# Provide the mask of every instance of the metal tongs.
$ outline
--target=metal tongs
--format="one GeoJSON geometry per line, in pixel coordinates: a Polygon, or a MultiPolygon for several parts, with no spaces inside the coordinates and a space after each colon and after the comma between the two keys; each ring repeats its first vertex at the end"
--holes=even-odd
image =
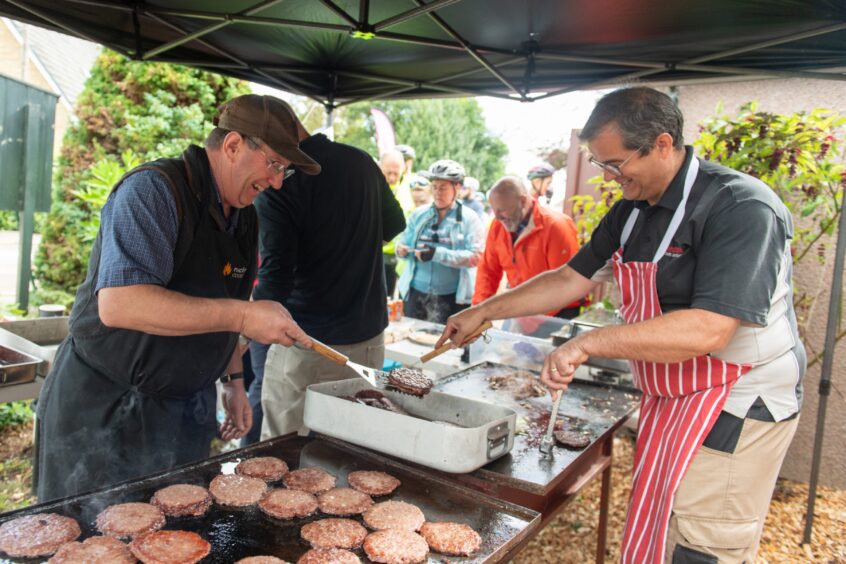
{"type": "MultiPolygon", "coordinates": [[[[439,347],[421,356],[418,362],[414,363],[414,365],[425,363],[446,352],[453,348],[453,343],[449,341],[439,347]]],[[[469,341],[473,340],[492,327],[492,321],[487,320],[471,333],[470,333],[460,346],[466,345],[469,341]]]]}
{"type": "Polygon", "coordinates": [[[547,430],[540,443],[539,448],[540,452],[547,456],[551,456],[554,443],[553,433],[558,414],[560,402],[563,395],[563,391],[558,389],[555,393],[547,430]]]}
{"type": "Polygon", "coordinates": [[[313,343],[313,350],[319,354],[340,365],[345,365],[352,369],[373,387],[382,389],[386,389],[387,375],[384,371],[373,369],[351,361],[347,356],[328,346],[316,340],[312,339],[313,343]]]}

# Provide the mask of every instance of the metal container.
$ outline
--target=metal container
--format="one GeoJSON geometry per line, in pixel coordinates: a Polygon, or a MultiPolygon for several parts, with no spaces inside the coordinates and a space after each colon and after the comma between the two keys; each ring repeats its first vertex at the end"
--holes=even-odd
{"type": "Polygon", "coordinates": [[[385,395],[411,415],[403,415],[367,406],[344,399],[370,387],[363,379],[354,379],[310,385],[307,389],[304,410],[305,427],[323,434],[449,473],[464,473],[473,471],[508,453],[513,445],[516,426],[516,412],[510,408],[434,391],[421,398],[389,391],[385,395]]]}
{"type": "Polygon", "coordinates": [[[37,373],[36,369],[43,362],[39,359],[12,348],[0,345],[0,386],[29,383],[35,381],[37,373]]]}

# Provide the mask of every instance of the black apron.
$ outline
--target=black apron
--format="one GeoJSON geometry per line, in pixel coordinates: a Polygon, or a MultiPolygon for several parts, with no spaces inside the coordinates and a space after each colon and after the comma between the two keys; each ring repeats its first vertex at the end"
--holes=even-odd
{"type": "MultiPolygon", "coordinates": [[[[152,335],[136,331],[106,327],[100,322],[95,291],[100,255],[100,235],[93,248],[87,277],[77,294],[70,322],[70,333],[58,351],[52,370],[45,383],[38,402],[39,437],[37,494],[40,502],[80,493],[205,458],[217,429],[215,380],[224,372],[237,341],[237,333],[219,332],[176,337],[152,335]]],[[[207,157],[202,149],[192,146],[178,159],[162,159],[130,172],[125,177],[144,169],[156,169],[166,176],[176,199],[179,218],[179,235],[174,257],[174,273],[166,288],[194,297],[248,299],[256,272],[257,246],[257,220],[252,206],[241,210],[235,234],[228,234],[216,199],[207,157]]]]}

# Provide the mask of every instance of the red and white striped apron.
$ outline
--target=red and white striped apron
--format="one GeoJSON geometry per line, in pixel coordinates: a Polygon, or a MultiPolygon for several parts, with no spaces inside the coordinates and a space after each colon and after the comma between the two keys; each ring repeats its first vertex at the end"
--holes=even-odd
{"type": "MultiPolygon", "coordinates": [[[[723,361],[707,356],[701,356],[683,362],[668,364],[640,361],[631,361],[635,385],[643,392],[633,472],[633,484],[621,550],[621,561],[625,563],[663,563],[668,527],[675,493],[692,459],[716,420],[735,381],[752,367],[723,361]]],[[[688,196],[698,171],[698,160],[693,157],[685,180],[683,196],[652,262],[622,262],[622,250],[634,226],[638,213],[636,208],[626,221],[621,240],[621,247],[612,258],[614,274],[622,296],[621,311],[626,323],[636,323],[662,315],[656,285],[657,262],[665,253],[684,216],[688,196]]]]}

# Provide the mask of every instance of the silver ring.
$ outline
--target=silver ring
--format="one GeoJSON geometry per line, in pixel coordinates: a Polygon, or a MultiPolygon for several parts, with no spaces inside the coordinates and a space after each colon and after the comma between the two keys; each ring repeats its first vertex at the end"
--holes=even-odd
{"type": "Polygon", "coordinates": [[[555,366],[551,367],[550,371],[553,372],[558,372],[558,371],[557,367],[553,367],[555,366]]]}

